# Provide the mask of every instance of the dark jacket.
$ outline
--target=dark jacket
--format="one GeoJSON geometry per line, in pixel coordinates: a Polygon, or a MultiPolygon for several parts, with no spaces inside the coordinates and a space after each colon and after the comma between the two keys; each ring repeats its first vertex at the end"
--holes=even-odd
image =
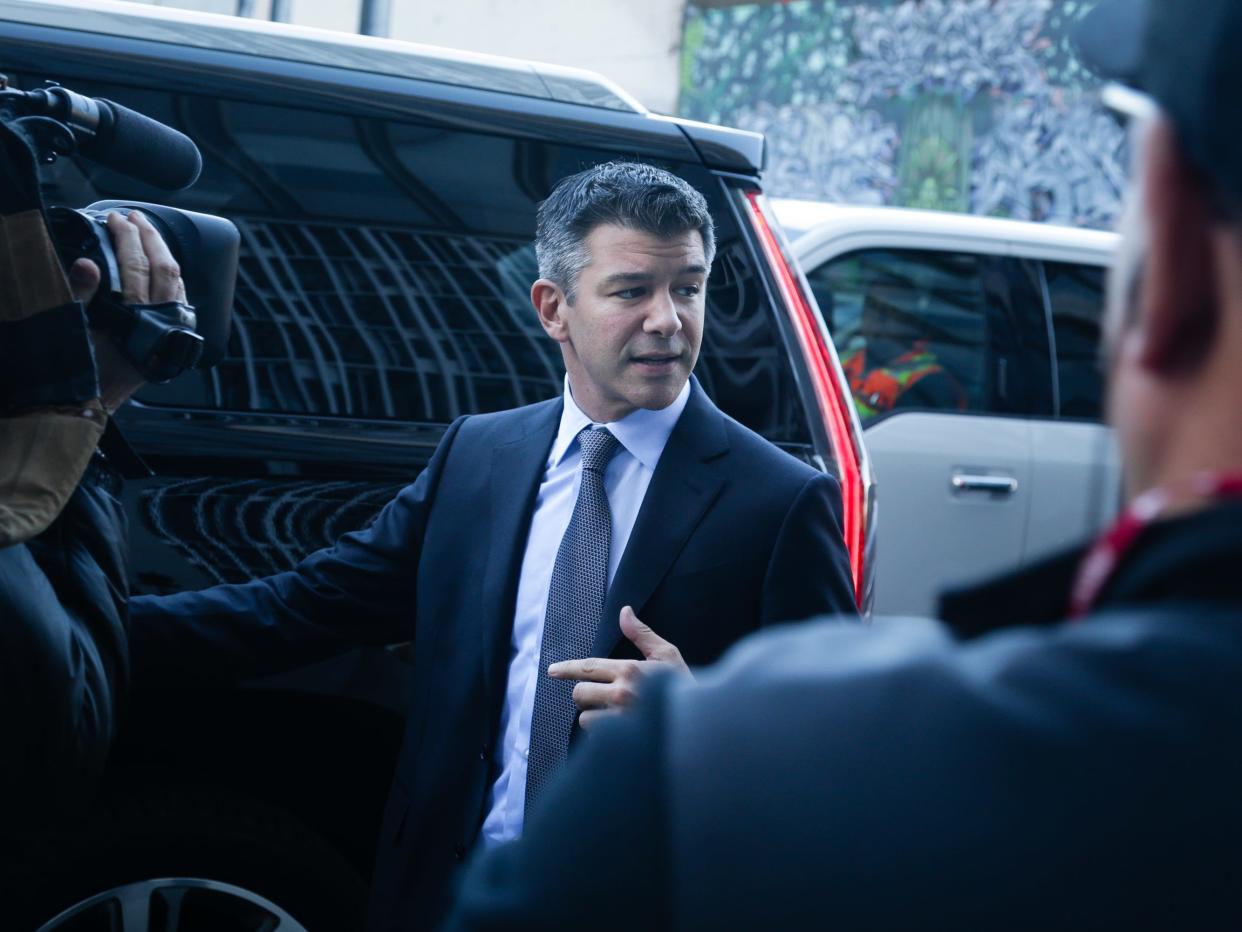
{"type": "Polygon", "coordinates": [[[26,543],[0,548],[0,730],[5,750],[0,776],[5,812],[0,818],[6,830],[37,825],[87,806],[103,766],[127,692],[128,660],[125,602],[129,591],[125,515],[118,498],[121,480],[98,452],[58,517],[44,532],[26,543]]]}
{"type": "MultiPolygon", "coordinates": [[[[136,668],[172,670],[226,668],[249,673],[294,665],[358,644],[412,641],[416,674],[404,740],[381,835],[370,915],[373,928],[410,929],[433,923],[446,904],[451,878],[478,835],[495,769],[495,748],[504,695],[517,583],[534,501],[562,412],[560,399],[516,410],[461,419],[449,429],[424,473],[385,508],[371,527],[309,557],[294,570],[268,579],[168,597],[135,599],[131,608],[136,668]]],[[[839,492],[835,481],[779,451],[717,410],[696,384],[655,471],[609,594],[593,655],[638,656],[617,628],[618,611],[627,603],[692,664],[710,663],[739,638],[765,624],[849,608],[854,600],[840,526],[839,492]]]]}
{"type": "Polygon", "coordinates": [[[520,844],[484,856],[468,875],[451,928],[874,928],[879,929],[1240,928],[1242,920],[1242,505],[1233,504],[1150,528],[1124,562],[1094,614],[1078,623],[1061,622],[1081,551],[944,600],[945,623],[886,619],[865,630],[819,625],[761,635],[739,646],[695,688],[667,681],[657,685],[633,714],[601,731],[553,788],[520,844]]]}

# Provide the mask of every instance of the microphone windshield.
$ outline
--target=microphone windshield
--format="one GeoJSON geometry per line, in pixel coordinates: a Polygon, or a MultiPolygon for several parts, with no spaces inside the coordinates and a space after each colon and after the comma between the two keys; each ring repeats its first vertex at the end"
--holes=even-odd
{"type": "Polygon", "coordinates": [[[148,117],[108,100],[97,99],[100,109],[100,123],[98,133],[80,149],[83,153],[108,168],[164,189],[173,191],[187,188],[199,178],[202,166],[201,154],[193,141],[182,133],[148,117]]]}

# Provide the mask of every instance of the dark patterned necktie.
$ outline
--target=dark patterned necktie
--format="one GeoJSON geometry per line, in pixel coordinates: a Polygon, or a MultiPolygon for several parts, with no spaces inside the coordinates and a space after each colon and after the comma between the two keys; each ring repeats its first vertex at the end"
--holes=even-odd
{"type": "Polygon", "coordinates": [[[556,557],[549,590],[539,662],[531,730],[524,808],[529,815],[540,792],[565,759],[576,711],[572,696],[573,682],[553,679],[545,673],[551,663],[588,657],[602,616],[608,585],[611,516],[603,478],[604,469],[622,445],[608,430],[585,428],[578,436],[582,457],[580,487],[574,510],[556,557]]]}

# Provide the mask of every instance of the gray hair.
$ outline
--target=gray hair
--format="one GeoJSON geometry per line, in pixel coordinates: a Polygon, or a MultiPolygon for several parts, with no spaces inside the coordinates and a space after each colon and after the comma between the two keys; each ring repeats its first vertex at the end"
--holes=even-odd
{"type": "Polygon", "coordinates": [[[708,267],[715,255],[714,225],[704,196],[684,180],[660,168],[642,163],[611,161],[562,179],[538,208],[535,246],[540,276],[559,285],[572,304],[579,275],[591,260],[584,240],[599,225],[612,224],[644,232],[665,239],[696,230],[702,237],[708,267]]]}

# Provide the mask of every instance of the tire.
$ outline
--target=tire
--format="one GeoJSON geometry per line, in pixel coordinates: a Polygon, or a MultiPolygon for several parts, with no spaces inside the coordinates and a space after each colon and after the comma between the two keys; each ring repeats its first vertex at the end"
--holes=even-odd
{"type": "Polygon", "coordinates": [[[28,847],[10,880],[19,878],[24,921],[16,929],[127,932],[173,932],[205,928],[227,932],[347,932],[363,927],[367,887],[352,866],[317,834],[289,814],[242,796],[210,789],[160,788],[131,793],[101,806],[83,824],[49,834],[28,847]]]}

